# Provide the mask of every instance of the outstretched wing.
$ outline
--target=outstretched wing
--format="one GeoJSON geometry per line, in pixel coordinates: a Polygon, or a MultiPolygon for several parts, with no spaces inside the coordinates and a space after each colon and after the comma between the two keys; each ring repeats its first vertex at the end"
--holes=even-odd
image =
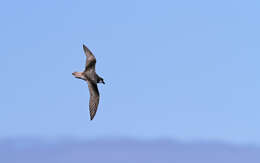
{"type": "Polygon", "coordinates": [[[85,53],[86,57],[87,56],[85,68],[85,72],[87,69],[94,68],[95,70],[96,59],[94,55],[93,56],[92,52],[87,48],[88,47],[83,44],[83,49],[85,53]]]}
{"type": "Polygon", "coordinates": [[[92,121],[97,111],[98,106],[99,102],[99,93],[98,89],[97,84],[93,83],[90,81],[88,81],[88,86],[90,94],[89,108],[90,114],[90,118],[92,121]]]}

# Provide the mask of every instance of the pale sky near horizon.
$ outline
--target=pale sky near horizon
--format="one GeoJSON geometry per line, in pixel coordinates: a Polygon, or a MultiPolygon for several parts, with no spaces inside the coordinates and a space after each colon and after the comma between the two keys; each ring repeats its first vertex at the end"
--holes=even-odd
{"type": "Polygon", "coordinates": [[[144,139],[165,138],[187,140],[216,140],[240,143],[255,143],[260,144],[259,118],[260,112],[260,78],[259,71],[260,49],[259,45],[260,41],[260,1],[255,0],[243,1],[224,0],[212,1],[201,0],[195,1],[190,0],[178,1],[165,0],[157,1],[122,1],[118,0],[104,1],[86,1],[80,0],[70,1],[52,0],[38,1],[27,0],[21,1],[2,1],[0,7],[0,18],[1,22],[0,31],[0,70],[1,74],[0,97],[0,138],[23,137],[45,137],[56,138],[69,136],[89,139],[108,136],[140,138],[144,139]],[[101,96],[99,109],[93,122],[89,120],[88,105],[89,94],[87,85],[83,81],[73,78],[71,72],[83,70],[85,59],[82,48],[84,42],[97,57],[97,73],[105,79],[106,85],[99,85],[101,96]]]}

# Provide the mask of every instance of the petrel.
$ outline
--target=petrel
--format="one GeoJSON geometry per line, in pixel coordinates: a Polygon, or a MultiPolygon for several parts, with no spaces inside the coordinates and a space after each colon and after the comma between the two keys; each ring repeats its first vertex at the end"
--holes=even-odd
{"type": "Polygon", "coordinates": [[[87,82],[90,94],[89,106],[90,116],[90,120],[94,120],[93,119],[97,111],[98,106],[100,97],[99,92],[97,85],[97,83],[101,83],[105,84],[104,79],[98,75],[96,73],[95,69],[96,59],[92,52],[83,44],[83,49],[85,54],[87,58],[86,61],[85,70],[82,72],[73,72],[72,75],[76,78],[81,79],[87,82]]]}

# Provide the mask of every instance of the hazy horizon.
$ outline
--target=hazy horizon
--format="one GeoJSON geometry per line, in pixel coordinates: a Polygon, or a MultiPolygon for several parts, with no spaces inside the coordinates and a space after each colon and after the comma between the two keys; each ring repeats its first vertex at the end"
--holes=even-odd
{"type": "Polygon", "coordinates": [[[166,140],[158,140],[154,141],[126,139],[116,140],[101,139],[89,141],[75,140],[51,141],[45,141],[33,140],[27,139],[29,140],[7,141],[0,141],[0,162],[9,163],[42,163],[54,163],[59,162],[68,163],[75,162],[79,163],[87,162],[104,163],[102,162],[113,163],[132,162],[141,163],[145,162],[166,163],[178,162],[179,163],[220,163],[246,163],[244,162],[257,163],[260,161],[260,148],[258,147],[246,145],[235,145],[216,142],[185,142],[166,140]]]}

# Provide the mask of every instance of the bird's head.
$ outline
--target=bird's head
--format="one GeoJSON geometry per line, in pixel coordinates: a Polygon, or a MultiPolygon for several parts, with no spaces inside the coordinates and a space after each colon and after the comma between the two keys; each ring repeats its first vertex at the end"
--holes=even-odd
{"type": "Polygon", "coordinates": [[[100,77],[99,76],[98,83],[102,83],[105,84],[104,79],[100,77]]]}

